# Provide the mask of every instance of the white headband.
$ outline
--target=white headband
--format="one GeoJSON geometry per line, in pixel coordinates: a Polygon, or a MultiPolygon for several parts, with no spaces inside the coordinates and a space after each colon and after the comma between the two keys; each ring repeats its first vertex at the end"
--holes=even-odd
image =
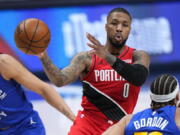
{"type": "Polygon", "coordinates": [[[152,100],[156,102],[162,102],[160,103],[165,102],[166,102],[170,101],[175,98],[179,91],[179,85],[177,80],[177,86],[175,90],[171,93],[164,95],[159,95],[153,94],[151,91],[150,95],[151,99],[152,100]]]}

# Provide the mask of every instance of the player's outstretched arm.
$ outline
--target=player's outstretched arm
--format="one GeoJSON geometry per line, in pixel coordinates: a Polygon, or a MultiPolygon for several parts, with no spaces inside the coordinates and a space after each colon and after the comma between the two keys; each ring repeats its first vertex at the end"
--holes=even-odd
{"type": "Polygon", "coordinates": [[[1,54],[0,57],[0,72],[4,79],[8,80],[13,79],[22,85],[31,90],[39,94],[43,97],[45,98],[45,100],[59,111],[69,118],[69,119],[73,121],[75,117],[75,116],[71,110],[59,94],[60,93],[57,93],[55,89],[48,84],[44,82],[30,72],[20,63],[12,57],[8,55],[4,54],[1,54]]]}
{"type": "Polygon", "coordinates": [[[42,62],[43,65],[46,73],[48,77],[51,81],[53,83],[57,86],[59,87],[70,83],[74,82],[86,68],[87,66],[87,60],[88,60],[90,56],[89,57],[88,53],[84,52],[77,54],[72,60],[69,66],[68,66],[63,69],[62,70],[55,66],[50,59],[46,52],[39,54],[38,56],[42,62]]]}

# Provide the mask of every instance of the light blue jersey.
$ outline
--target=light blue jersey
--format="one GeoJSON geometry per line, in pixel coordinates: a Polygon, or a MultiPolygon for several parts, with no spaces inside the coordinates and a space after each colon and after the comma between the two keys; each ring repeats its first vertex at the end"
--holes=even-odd
{"type": "Polygon", "coordinates": [[[147,109],[134,115],[125,129],[125,135],[180,135],[180,130],[176,125],[175,121],[175,117],[176,107],[174,106],[165,106],[165,107],[158,109],[154,111],[151,109],[147,109]]]}
{"type": "MultiPolygon", "coordinates": [[[[0,135],[6,135],[11,134],[15,135],[17,131],[18,132],[25,132],[19,130],[26,130],[26,126],[29,128],[32,124],[31,120],[32,121],[37,124],[39,123],[41,125],[40,127],[43,131],[45,134],[44,129],[44,128],[38,115],[37,112],[34,111],[31,103],[29,102],[28,101],[26,97],[23,89],[16,81],[12,80],[6,81],[1,75],[0,78],[0,135]],[[19,127],[21,126],[25,126],[23,128],[19,127]],[[30,125],[26,125],[29,124],[30,122],[30,125]],[[12,133],[7,133],[10,132],[12,133]],[[7,131],[6,129],[7,127],[7,131]]],[[[17,135],[19,134],[20,135],[20,133],[17,133],[17,135]]],[[[34,125],[33,125],[34,127],[36,126],[34,125]]]]}

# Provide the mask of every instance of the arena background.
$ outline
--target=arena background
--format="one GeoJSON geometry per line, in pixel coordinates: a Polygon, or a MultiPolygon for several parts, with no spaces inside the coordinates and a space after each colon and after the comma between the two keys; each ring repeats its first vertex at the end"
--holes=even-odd
{"type": "MultiPolygon", "coordinates": [[[[150,106],[149,105],[150,100],[148,94],[149,85],[153,78],[158,75],[164,73],[169,73],[174,75],[180,80],[180,56],[179,52],[180,48],[180,40],[179,36],[180,32],[180,2],[176,1],[154,0],[122,0],[121,2],[117,0],[85,0],[87,1],[79,0],[43,0],[45,1],[37,0],[0,0],[0,51],[8,53],[20,60],[26,67],[40,78],[49,83],[60,93],[75,113],[81,108],[80,105],[82,92],[80,80],[69,85],[59,88],[58,88],[51,84],[44,73],[40,61],[34,56],[23,54],[16,46],[14,40],[14,32],[17,25],[23,20],[29,18],[38,18],[44,21],[49,27],[51,31],[51,41],[47,50],[54,63],[60,68],[62,68],[68,65],[73,56],[77,53],[89,49],[86,44],[87,40],[84,33],[88,32],[94,35],[103,43],[105,42],[105,34],[104,25],[108,11],[115,7],[123,7],[129,10],[133,17],[132,30],[127,44],[133,47],[147,51],[151,56],[150,76],[143,86],[134,113],[150,106]]],[[[26,93],[28,97],[33,103],[36,110],[40,113],[47,131],[47,135],[66,135],[72,123],[65,117],[45,102],[41,97],[34,93],[26,89],[26,93]]]]}

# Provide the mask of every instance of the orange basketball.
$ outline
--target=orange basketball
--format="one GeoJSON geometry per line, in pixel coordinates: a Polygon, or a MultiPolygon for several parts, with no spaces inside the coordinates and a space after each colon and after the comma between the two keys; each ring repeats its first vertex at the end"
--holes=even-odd
{"type": "Polygon", "coordinates": [[[48,26],[42,21],[38,19],[34,18],[30,18],[21,22],[17,27],[15,31],[14,37],[16,44],[17,47],[23,52],[27,54],[38,54],[44,51],[45,51],[49,44],[50,40],[50,32],[48,26]]]}

